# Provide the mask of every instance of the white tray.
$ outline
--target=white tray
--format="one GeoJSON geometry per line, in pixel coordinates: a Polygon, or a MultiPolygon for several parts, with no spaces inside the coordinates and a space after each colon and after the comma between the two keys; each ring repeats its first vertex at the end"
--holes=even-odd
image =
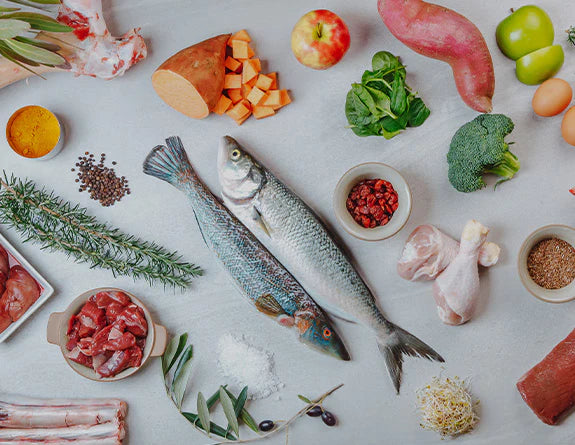
{"type": "Polygon", "coordinates": [[[20,264],[37,282],[41,288],[41,294],[35,303],[24,313],[20,319],[10,325],[5,331],[0,334],[0,343],[2,343],[12,335],[26,320],[29,317],[52,296],[54,289],[20,253],[0,234],[0,243],[8,253],[10,267],[16,264],[20,264]]]}

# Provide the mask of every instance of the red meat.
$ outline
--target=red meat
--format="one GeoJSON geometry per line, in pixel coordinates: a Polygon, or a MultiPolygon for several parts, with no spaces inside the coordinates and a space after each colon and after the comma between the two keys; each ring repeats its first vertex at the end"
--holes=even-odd
{"type": "Polygon", "coordinates": [[[68,353],[68,358],[73,361],[87,367],[92,367],[92,357],[87,356],[81,352],[79,348],[76,346],[73,350],[68,353]]]}
{"type": "Polygon", "coordinates": [[[147,335],[148,329],[147,322],[143,310],[135,304],[131,304],[125,308],[123,312],[118,316],[118,320],[123,320],[126,324],[127,330],[133,334],[138,337],[143,337],[147,335]]]}
{"type": "Polygon", "coordinates": [[[96,304],[100,308],[105,308],[114,302],[124,306],[130,305],[131,301],[129,296],[123,292],[115,291],[109,291],[105,292],[100,292],[95,295],[96,304]]]}
{"type": "Polygon", "coordinates": [[[0,308],[0,333],[1,333],[8,328],[8,327],[12,322],[11,317],[0,308]]]}
{"type": "Polygon", "coordinates": [[[116,375],[125,369],[130,366],[130,362],[131,358],[130,350],[122,350],[120,351],[116,351],[107,361],[97,368],[96,372],[102,377],[110,377],[116,375]]]}
{"type": "Polygon", "coordinates": [[[106,326],[106,320],[105,311],[97,306],[94,302],[90,300],[84,304],[78,315],[78,317],[83,325],[87,328],[96,330],[100,329],[106,326]]]}
{"type": "Polygon", "coordinates": [[[6,289],[0,300],[0,310],[4,310],[5,313],[9,315],[13,322],[20,318],[40,296],[40,288],[34,279],[25,269],[17,264],[10,269],[8,280],[6,282],[6,289]]]}
{"type": "MultiPolygon", "coordinates": [[[[5,285],[9,275],[9,258],[7,253],[5,249],[0,245],[0,297],[4,293],[5,289],[5,285]]],[[[0,326],[0,333],[2,330],[0,326]]]]}
{"type": "Polygon", "coordinates": [[[105,310],[106,314],[106,318],[108,323],[114,323],[119,315],[122,313],[125,308],[125,306],[121,304],[116,302],[112,302],[107,306],[105,310]]]}
{"type": "Polygon", "coordinates": [[[550,425],[555,425],[562,414],[569,410],[575,403],[575,329],[562,341],[540,362],[520,378],[517,387],[522,397],[535,414],[544,422],[550,425]]]}
{"type": "Polygon", "coordinates": [[[120,336],[114,339],[109,340],[105,345],[105,349],[109,351],[115,351],[127,349],[132,347],[136,345],[136,338],[133,334],[129,332],[125,332],[120,336]]]}

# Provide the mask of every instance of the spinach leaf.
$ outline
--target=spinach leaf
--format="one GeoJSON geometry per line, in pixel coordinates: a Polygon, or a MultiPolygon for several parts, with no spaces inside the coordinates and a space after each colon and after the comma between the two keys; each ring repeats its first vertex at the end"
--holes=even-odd
{"type": "Polygon", "coordinates": [[[386,51],[381,51],[374,54],[372,58],[372,67],[373,71],[389,71],[394,69],[401,65],[401,64],[398,58],[392,54],[386,51]]]}
{"type": "Polygon", "coordinates": [[[409,109],[408,122],[409,126],[413,127],[417,127],[424,123],[429,116],[430,115],[430,111],[424,103],[421,98],[416,97],[410,104],[409,109]]]}
{"type": "Polygon", "coordinates": [[[372,116],[368,108],[361,100],[353,90],[350,90],[346,98],[345,111],[347,119],[349,124],[353,126],[360,126],[365,125],[370,123],[372,116]]]}
{"type": "Polygon", "coordinates": [[[390,97],[381,90],[367,86],[365,87],[369,93],[372,97],[375,105],[377,109],[384,113],[393,117],[393,113],[391,110],[391,102],[390,97]]]}
{"type": "Polygon", "coordinates": [[[403,114],[407,107],[407,97],[405,84],[404,80],[396,70],[394,77],[394,80],[392,85],[391,100],[391,108],[396,115],[400,115],[403,114]]]}
{"type": "Polygon", "coordinates": [[[362,137],[373,136],[381,136],[383,130],[381,126],[381,120],[366,125],[360,126],[352,126],[351,128],[354,133],[358,136],[362,137]]]}
{"type": "Polygon", "coordinates": [[[377,108],[374,99],[367,89],[362,84],[354,83],[352,86],[352,91],[359,99],[368,109],[370,113],[377,116],[381,114],[377,108]]]}

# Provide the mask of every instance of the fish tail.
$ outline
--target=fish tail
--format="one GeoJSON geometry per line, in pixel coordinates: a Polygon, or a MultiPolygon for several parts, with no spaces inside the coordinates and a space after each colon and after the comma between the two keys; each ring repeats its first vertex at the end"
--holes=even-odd
{"type": "Polygon", "coordinates": [[[167,146],[161,145],[156,146],[149,154],[146,158],[143,164],[143,170],[145,174],[161,179],[177,187],[186,182],[195,174],[183,146],[180,137],[173,136],[166,139],[167,146]]]}
{"type": "Polygon", "coordinates": [[[425,358],[429,360],[434,360],[440,362],[444,362],[444,360],[439,354],[426,344],[416,337],[398,326],[388,322],[386,335],[378,339],[378,347],[384,358],[389,373],[397,393],[399,394],[402,377],[402,373],[403,355],[425,358]]]}

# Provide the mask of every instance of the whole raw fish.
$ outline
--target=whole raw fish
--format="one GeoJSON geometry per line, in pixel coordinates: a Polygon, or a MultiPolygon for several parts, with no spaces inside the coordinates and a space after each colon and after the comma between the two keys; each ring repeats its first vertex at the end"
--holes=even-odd
{"type": "Polygon", "coordinates": [[[221,141],[218,156],[218,170],[225,205],[249,228],[259,234],[274,254],[294,275],[314,299],[325,309],[341,317],[357,321],[366,326],[374,333],[397,392],[401,383],[403,354],[422,357],[443,362],[443,358],[430,347],[414,336],[386,319],[377,307],[374,296],[320,220],[308,206],[263,166],[251,157],[233,138],[226,136],[221,141]]]}
{"type": "Polygon", "coordinates": [[[349,360],[349,355],[342,341],[325,314],[295,279],[238,219],[230,213],[226,207],[218,201],[202,182],[193,169],[188,159],[179,137],[171,137],[166,140],[167,146],[157,145],[144,161],[144,172],[170,183],[188,196],[204,240],[220,260],[241,291],[258,310],[264,314],[272,317],[282,326],[295,327],[303,343],[344,360],[349,360]]]}

